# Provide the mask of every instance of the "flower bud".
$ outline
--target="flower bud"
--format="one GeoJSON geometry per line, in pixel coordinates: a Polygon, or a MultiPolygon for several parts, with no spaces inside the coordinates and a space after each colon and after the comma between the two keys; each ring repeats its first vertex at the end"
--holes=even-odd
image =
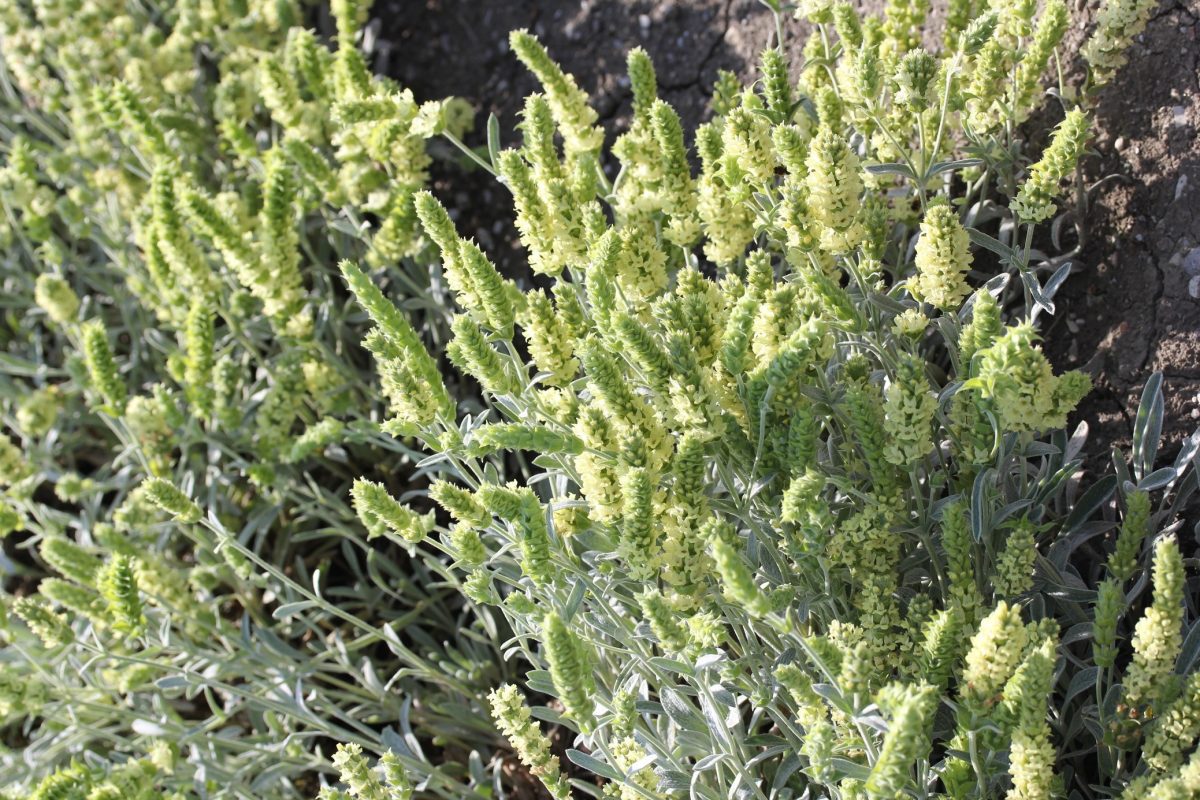
{"type": "Polygon", "coordinates": [[[79,299],[67,281],[56,275],[44,273],[36,278],[34,299],[38,306],[44,310],[49,318],[60,325],[67,325],[76,322],[80,303],[79,299]]]}

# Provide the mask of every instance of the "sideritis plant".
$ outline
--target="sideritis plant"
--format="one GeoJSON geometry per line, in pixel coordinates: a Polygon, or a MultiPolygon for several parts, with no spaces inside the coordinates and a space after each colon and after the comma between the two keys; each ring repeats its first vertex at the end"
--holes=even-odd
{"type": "Polygon", "coordinates": [[[420,529],[392,498],[360,488],[359,516],[455,559],[462,591],[474,604],[499,608],[511,629],[508,656],[532,666],[520,683],[495,687],[488,708],[517,755],[553,796],[798,798],[1192,796],[1200,790],[1195,651],[1178,530],[1180,511],[1197,487],[1194,437],[1171,465],[1156,470],[1162,382],[1147,388],[1131,455],[1117,454],[1115,475],[1081,482],[1081,439],[1062,430],[1090,383],[1080,372],[1055,373],[1040,345],[1039,327],[1070,265],[1039,250],[1041,223],[1074,213],[1068,188],[1087,143],[1088,106],[1068,107],[1040,156],[1019,136],[1069,20],[1063,3],[953,6],[937,52],[920,48],[919,7],[890,3],[883,17],[860,16],[848,3],[804,2],[801,11],[816,25],[802,64],[789,64],[781,47],[767,50],[753,86],[719,81],[713,119],[687,136],[675,111],[656,96],[653,68],[642,51],[629,54],[634,120],[608,151],[586,96],[526,31],[512,34],[512,50],[541,80],[544,92],[527,98],[518,148],[490,150],[490,165],[513,196],[517,226],[539,285],[523,289],[504,277],[431,195],[417,194],[414,210],[437,247],[457,306],[447,360],[481,386],[489,407],[463,415],[437,369],[440,357],[357,264],[343,262],[345,279],[376,326],[366,340],[389,387],[391,434],[421,443],[444,476],[428,493],[448,516],[420,529]],[[1086,552],[1100,546],[1113,553],[1100,571],[1086,552]],[[566,738],[564,754],[547,738],[555,728],[566,738]]]}

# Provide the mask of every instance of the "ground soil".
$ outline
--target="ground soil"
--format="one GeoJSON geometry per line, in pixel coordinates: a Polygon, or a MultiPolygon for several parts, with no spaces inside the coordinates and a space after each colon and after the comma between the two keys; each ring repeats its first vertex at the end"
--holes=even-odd
{"type": "MultiPolygon", "coordinates": [[[[1100,96],[1091,155],[1084,164],[1089,184],[1108,177],[1093,191],[1086,220],[1088,240],[1060,297],[1057,319],[1045,346],[1060,368],[1082,368],[1094,376],[1096,388],[1075,415],[1090,426],[1089,464],[1101,468],[1111,447],[1128,444],[1134,410],[1147,376],[1158,370],[1167,375],[1164,448],[1169,452],[1200,423],[1200,47],[1200,0],[1165,0],[1130,51],[1130,63],[1100,96]]],[[[507,49],[507,32],[518,27],[532,29],[589,93],[610,135],[623,129],[630,111],[630,93],[624,69],[625,52],[634,45],[646,48],[658,68],[661,95],[679,110],[687,126],[703,120],[710,88],[720,68],[751,76],[759,51],[770,42],[775,28],[770,12],[756,0],[506,0],[495,4],[452,0],[377,0],[372,25],[378,42],[375,66],[427,99],[454,94],[470,99],[485,115],[496,112],[509,144],[523,97],[537,86],[507,49]]],[[[514,247],[507,194],[483,174],[470,177],[438,175],[436,188],[461,214],[460,227],[476,236],[507,268],[521,261],[514,247]]],[[[1063,53],[1073,53],[1092,28],[1097,2],[1071,0],[1074,23],[1063,53]]],[[[800,48],[804,33],[794,21],[787,26],[788,50],[800,48]]],[[[1066,62],[1068,74],[1079,75],[1079,62],[1066,62]]],[[[880,0],[868,0],[864,7],[878,11],[880,0]]]]}

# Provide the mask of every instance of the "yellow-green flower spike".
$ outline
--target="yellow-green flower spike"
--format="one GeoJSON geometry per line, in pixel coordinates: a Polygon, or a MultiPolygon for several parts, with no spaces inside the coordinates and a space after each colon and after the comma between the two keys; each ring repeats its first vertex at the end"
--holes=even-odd
{"type": "Polygon", "coordinates": [[[457,520],[466,524],[476,527],[484,527],[491,521],[491,515],[481,502],[477,496],[468,490],[448,482],[439,480],[434,482],[430,486],[430,497],[457,520]]]}
{"type": "Polygon", "coordinates": [[[782,52],[777,48],[768,48],[760,55],[760,70],[762,74],[763,94],[767,107],[775,116],[776,120],[780,122],[788,120],[792,111],[793,102],[791,81],[788,72],[787,60],[782,52]]]}
{"type": "Polygon", "coordinates": [[[1090,68],[1093,87],[1098,88],[1108,83],[1116,73],[1128,60],[1127,51],[1132,41],[1144,31],[1151,15],[1158,4],[1155,0],[1106,0],[1097,15],[1096,27],[1091,37],[1083,46],[1081,51],[1090,68]]]}
{"type": "Polygon", "coordinates": [[[1110,574],[1122,584],[1134,575],[1139,566],[1142,544],[1151,533],[1151,507],[1149,494],[1144,491],[1134,490],[1127,495],[1125,515],[1118,533],[1114,550],[1107,562],[1107,568],[1110,574]]]}
{"type": "Polygon", "coordinates": [[[770,605],[766,596],[756,582],[753,574],[742,558],[732,539],[735,535],[727,522],[711,521],[704,528],[703,535],[709,541],[715,569],[720,577],[725,599],[735,606],[739,607],[752,617],[763,617],[770,611],[770,605]]]}
{"type": "Polygon", "coordinates": [[[1010,327],[989,347],[979,354],[978,377],[971,382],[979,386],[983,398],[993,401],[1003,429],[1010,431],[1035,431],[1064,426],[1067,417],[1090,388],[1090,380],[1082,373],[1070,372],[1054,377],[1049,361],[1037,344],[1038,336],[1030,323],[1025,322],[1010,327]]]}
{"type": "Polygon", "coordinates": [[[46,648],[51,649],[66,645],[74,641],[74,634],[65,615],[54,612],[37,597],[24,597],[14,600],[10,608],[27,626],[46,648]]]}
{"type": "Polygon", "coordinates": [[[1028,633],[1021,619],[1019,610],[1002,601],[995,608],[981,623],[971,642],[971,646],[966,657],[966,667],[963,675],[964,693],[976,702],[985,703],[993,700],[1015,671],[1023,656],[1028,639],[1028,633]]]}
{"type": "Polygon", "coordinates": [[[553,682],[567,713],[585,733],[595,727],[594,710],[592,668],[583,643],[567,625],[558,614],[553,612],[545,616],[542,633],[545,654],[553,682]]]}
{"type": "Polygon", "coordinates": [[[649,56],[643,48],[635,47],[628,52],[627,59],[627,67],[633,99],[633,108],[635,115],[643,116],[648,115],[652,106],[657,100],[657,80],[653,64],[649,56]]]}
{"type": "Polygon", "coordinates": [[[246,284],[247,275],[238,275],[244,284],[263,304],[265,313],[274,320],[280,329],[293,336],[307,336],[312,323],[307,314],[302,312],[304,289],[299,267],[299,238],[295,203],[296,185],[294,169],[279,150],[271,150],[265,158],[264,202],[259,220],[261,240],[260,254],[261,262],[256,280],[246,284]]]}
{"type": "Polygon", "coordinates": [[[82,585],[87,586],[92,584],[101,566],[99,559],[69,539],[62,537],[51,537],[43,540],[39,548],[39,553],[43,560],[60,574],[82,585]]]}
{"type": "Polygon", "coordinates": [[[889,799],[905,795],[905,790],[912,782],[914,763],[925,755],[930,745],[930,727],[939,696],[934,687],[924,684],[914,688],[905,687],[902,698],[897,705],[877,758],[865,783],[866,795],[873,800],[889,799]]]}
{"type": "Polygon", "coordinates": [[[1038,555],[1035,536],[1037,528],[1027,520],[1021,520],[1011,530],[996,560],[995,573],[992,579],[996,597],[1011,600],[1033,589],[1034,565],[1038,555]]]}
{"type": "Polygon", "coordinates": [[[546,426],[515,423],[497,423],[478,427],[473,431],[468,442],[472,450],[481,454],[518,451],[522,450],[540,454],[560,454],[577,455],[582,452],[583,446],[581,441],[572,434],[555,430],[546,426]]]}
{"type": "Polygon", "coordinates": [[[971,290],[965,279],[972,262],[969,238],[957,215],[948,205],[938,204],[929,208],[921,225],[921,233],[916,245],[915,264],[918,272],[909,285],[915,297],[946,311],[956,310],[971,290]]]}
{"type": "Polygon", "coordinates": [[[451,362],[462,371],[478,380],[485,390],[495,396],[515,394],[519,391],[519,384],[506,362],[492,346],[474,321],[468,315],[458,315],[452,322],[451,327],[454,337],[447,349],[451,362]]]}
{"type": "MultiPolygon", "coordinates": [[[[413,380],[411,386],[429,401],[423,405],[447,417],[453,417],[455,405],[447,391],[437,363],[429,354],[417,333],[399,309],[385,297],[360,268],[348,261],[342,261],[339,266],[351,290],[377,326],[381,336],[390,346],[386,351],[413,380]]],[[[427,422],[431,419],[424,416],[418,421],[427,422]]]]}
{"type": "Polygon", "coordinates": [[[1117,629],[1121,615],[1126,607],[1125,596],[1120,584],[1115,578],[1108,578],[1099,585],[1093,620],[1093,662],[1097,667],[1110,668],[1115,664],[1117,653],[1117,629]]]}
{"type": "Polygon", "coordinates": [[[332,0],[330,8],[335,20],[338,37],[338,44],[340,49],[352,49],[355,38],[360,28],[368,18],[371,3],[360,0],[332,0]]]}
{"type": "Polygon", "coordinates": [[[1012,203],[1011,208],[1021,221],[1032,223],[1042,222],[1050,217],[1056,209],[1055,202],[1061,193],[1061,182],[1074,173],[1077,163],[1083,152],[1089,133],[1089,121],[1085,112],[1079,109],[1072,109],[1055,131],[1051,144],[1044,152],[1041,159],[1030,168],[1029,174],[1012,203]]]}
{"type": "Polygon", "coordinates": [[[40,274],[35,282],[35,301],[46,313],[49,318],[59,325],[67,325],[77,322],[80,300],[71,287],[62,277],[48,273],[40,274]]]}
{"type": "Polygon", "coordinates": [[[1147,735],[1143,752],[1146,763],[1157,772],[1164,773],[1182,766],[1185,754],[1194,746],[1200,734],[1200,672],[1192,672],[1183,691],[1162,713],[1147,735]]]}
{"type": "Polygon", "coordinates": [[[884,456],[890,463],[902,466],[908,466],[920,460],[932,450],[932,424],[937,408],[937,402],[925,373],[925,360],[905,353],[900,359],[896,377],[886,390],[884,427],[887,439],[884,456]]]}
{"type": "Polygon", "coordinates": [[[1070,18],[1065,0],[1048,0],[1039,17],[1033,38],[1018,64],[1014,81],[1014,105],[1018,122],[1024,121],[1034,109],[1037,98],[1040,80],[1056,48],[1061,41],[1070,23],[1070,18]]]}
{"type": "Polygon", "coordinates": [[[210,297],[198,294],[193,297],[185,323],[186,356],[184,378],[189,398],[204,418],[212,413],[215,394],[213,387],[213,371],[215,363],[214,344],[215,305],[210,297]]]}
{"type": "Polygon", "coordinates": [[[117,554],[102,568],[97,577],[97,588],[106,603],[114,629],[131,636],[140,636],[145,630],[146,622],[134,563],[130,557],[117,554]]]}
{"type": "Polygon", "coordinates": [[[121,414],[124,410],[127,399],[127,390],[124,382],[121,378],[109,344],[108,335],[102,322],[92,319],[80,328],[81,345],[84,358],[93,386],[114,414],[121,414]]]}
{"type": "Polygon", "coordinates": [[[157,507],[173,515],[175,521],[186,524],[194,523],[200,520],[202,516],[202,512],[199,506],[177,487],[172,483],[161,478],[153,477],[146,480],[141,486],[148,501],[157,507]]]}
{"type": "Polygon", "coordinates": [[[967,377],[974,376],[975,372],[971,365],[975,355],[995,343],[1005,329],[1001,319],[999,306],[992,295],[986,291],[981,291],[977,294],[973,307],[971,321],[962,328],[958,341],[960,374],[967,377]]]}
{"type": "Polygon", "coordinates": [[[580,365],[573,353],[574,349],[568,323],[545,293],[535,290],[526,295],[526,305],[524,330],[531,355],[538,370],[549,374],[545,382],[555,386],[566,386],[576,377],[580,365]]]}
{"type": "Polygon", "coordinates": [[[555,800],[570,800],[572,795],[570,786],[562,772],[559,760],[551,751],[550,741],[542,733],[515,686],[506,685],[493,691],[488,697],[493,719],[524,765],[539,779],[555,800]]]}
{"type": "Polygon", "coordinates": [[[1155,546],[1153,562],[1153,602],[1135,626],[1133,638],[1133,661],[1127,670],[1124,682],[1124,703],[1135,709],[1147,706],[1157,711],[1177,695],[1179,678],[1173,673],[1182,644],[1182,632],[1184,619],[1183,592],[1185,577],[1179,546],[1173,537],[1163,537],[1155,546]]]}
{"type": "Polygon", "coordinates": [[[822,248],[834,252],[844,252],[853,248],[861,238],[863,231],[859,216],[863,186],[859,160],[842,136],[830,127],[823,125],[812,141],[807,161],[808,174],[806,180],[809,208],[814,218],[824,229],[821,238],[822,248]]]}
{"type": "Polygon", "coordinates": [[[418,514],[394,499],[381,484],[358,478],[352,486],[351,493],[355,510],[368,532],[368,539],[380,535],[389,530],[411,544],[417,544],[424,540],[435,524],[434,513],[418,514]]]}
{"type": "Polygon", "coordinates": [[[595,126],[598,116],[588,103],[588,97],[578,86],[573,77],[567,74],[555,63],[535,36],[523,29],[510,33],[510,45],[514,53],[537,78],[543,86],[555,120],[563,137],[567,156],[595,153],[603,142],[603,131],[595,126]]]}

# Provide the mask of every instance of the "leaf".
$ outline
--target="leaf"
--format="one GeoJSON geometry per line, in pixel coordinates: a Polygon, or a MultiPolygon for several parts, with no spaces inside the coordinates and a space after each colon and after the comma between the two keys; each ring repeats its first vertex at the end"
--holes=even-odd
{"type": "Polygon", "coordinates": [[[1043,289],[1047,297],[1052,298],[1056,295],[1057,291],[1069,276],[1073,267],[1073,262],[1067,261],[1060,266],[1053,274],[1043,287],[1043,289]]]}
{"type": "Polygon", "coordinates": [[[547,670],[531,670],[527,673],[526,682],[529,688],[535,691],[552,696],[557,697],[559,693],[553,682],[551,675],[547,670]]]}
{"type": "Polygon", "coordinates": [[[1025,454],[1030,457],[1041,457],[1062,454],[1061,449],[1049,443],[1035,441],[1026,446],[1025,450],[1025,454]]]}
{"type": "Polygon", "coordinates": [[[832,684],[824,683],[814,683],[812,686],[813,691],[823,698],[840,711],[844,713],[848,716],[854,716],[854,710],[838,688],[832,684]]]}
{"type": "Polygon", "coordinates": [[[874,175],[887,175],[892,174],[899,175],[915,181],[916,177],[906,164],[900,163],[884,163],[880,164],[870,164],[865,166],[866,171],[874,175]]]}
{"type": "Polygon", "coordinates": [[[870,776],[870,771],[868,767],[842,758],[831,758],[832,767],[839,773],[844,776],[860,781],[866,781],[870,776]]]}
{"type": "Polygon", "coordinates": [[[943,173],[978,166],[984,163],[982,159],[976,158],[967,158],[935,163],[926,171],[926,180],[931,179],[943,173]]]}
{"type": "Polygon", "coordinates": [[[586,585],[584,581],[580,580],[574,582],[571,594],[568,599],[561,614],[562,618],[565,623],[570,623],[577,611],[585,595],[586,585]]]}
{"type": "Polygon", "coordinates": [[[994,468],[988,468],[977,476],[972,489],[970,512],[971,529],[973,538],[976,542],[982,542],[985,531],[985,525],[988,517],[985,506],[985,496],[987,487],[991,481],[994,472],[994,468]]]}
{"type": "Polygon", "coordinates": [[[1134,475],[1139,480],[1151,471],[1157,455],[1163,422],[1164,402],[1162,390],[1163,376],[1161,372],[1156,372],[1148,379],[1143,391],[1137,412],[1132,440],[1133,469],[1134,475]]]}
{"type": "Polygon", "coordinates": [[[1092,515],[1110,499],[1117,486],[1117,477],[1111,474],[1103,477],[1085,491],[1063,524],[1064,535],[1068,536],[1077,531],[1092,515]]]}
{"type": "Polygon", "coordinates": [[[303,611],[318,605],[315,601],[307,600],[302,600],[283,604],[276,608],[272,615],[273,619],[284,619],[295,615],[303,611]]]}
{"type": "Polygon", "coordinates": [[[1021,270],[1020,275],[1022,281],[1034,302],[1035,306],[1031,313],[1031,319],[1035,319],[1038,313],[1043,310],[1053,315],[1056,306],[1044,293],[1042,287],[1033,272],[1029,270],[1021,270]]]}
{"type": "Polygon", "coordinates": [[[657,788],[660,794],[667,794],[688,792],[691,782],[690,776],[682,772],[671,770],[667,770],[659,773],[659,783],[657,788]]]}
{"type": "Polygon", "coordinates": [[[986,281],[982,287],[998,299],[1000,294],[1006,289],[1011,281],[1011,276],[1007,273],[1001,273],[986,281]]]}
{"type": "Polygon", "coordinates": [[[803,766],[799,758],[794,755],[789,755],[782,763],[779,767],[775,775],[772,785],[772,796],[776,796],[781,788],[786,785],[793,775],[797,771],[803,766]]]}
{"type": "Polygon", "coordinates": [[[695,677],[695,670],[689,665],[680,661],[664,657],[653,657],[648,660],[648,663],[655,668],[662,669],[682,675],[686,677],[695,677]]]}
{"type": "Polygon", "coordinates": [[[1149,492],[1165,487],[1174,481],[1178,476],[1176,469],[1172,467],[1163,467],[1153,472],[1138,482],[1137,489],[1149,492]]]}
{"type": "Polygon", "coordinates": [[[1182,474],[1185,469],[1196,457],[1200,452],[1200,430],[1197,430],[1185,439],[1177,456],[1174,463],[1175,469],[1182,474]]]}
{"type": "Polygon", "coordinates": [[[530,709],[531,716],[541,721],[549,723],[552,726],[562,725],[564,722],[564,718],[561,714],[546,706],[531,706],[530,709]]]}
{"type": "Polygon", "coordinates": [[[380,735],[381,742],[388,750],[392,751],[401,756],[411,758],[416,758],[416,754],[412,752],[406,739],[392,727],[390,726],[384,728],[380,735]]]}
{"type": "Polygon", "coordinates": [[[1003,261],[1008,264],[1016,263],[1015,253],[1011,248],[993,237],[975,228],[968,228],[968,234],[972,242],[1000,256],[1003,261]]]}
{"type": "Polygon", "coordinates": [[[600,777],[619,782],[624,782],[624,775],[612,766],[576,749],[567,749],[566,754],[571,762],[587,770],[600,777]]]}
{"type": "Polygon", "coordinates": [[[1086,421],[1081,421],[1070,438],[1065,451],[1065,456],[1066,460],[1072,460],[1079,454],[1086,443],[1089,432],[1089,427],[1086,421]]]}
{"type": "Polygon", "coordinates": [[[486,125],[488,153],[491,164],[495,168],[498,162],[498,157],[501,150],[500,127],[500,123],[496,114],[490,113],[486,125]]]}
{"type": "Polygon", "coordinates": [[[1176,669],[1179,674],[1186,675],[1192,674],[1200,663],[1200,620],[1196,620],[1190,627],[1182,645],[1176,669]]]}
{"type": "Polygon", "coordinates": [[[1068,707],[1073,699],[1078,695],[1090,689],[1094,688],[1100,669],[1093,666],[1082,670],[1074,675],[1065,694],[1062,706],[1064,709],[1068,707]]]}
{"type": "Polygon", "coordinates": [[[669,718],[679,726],[695,730],[702,729],[695,723],[699,722],[698,715],[694,707],[684,700],[677,690],[664,686],[660,691],[660,701],[669,718]]]}

